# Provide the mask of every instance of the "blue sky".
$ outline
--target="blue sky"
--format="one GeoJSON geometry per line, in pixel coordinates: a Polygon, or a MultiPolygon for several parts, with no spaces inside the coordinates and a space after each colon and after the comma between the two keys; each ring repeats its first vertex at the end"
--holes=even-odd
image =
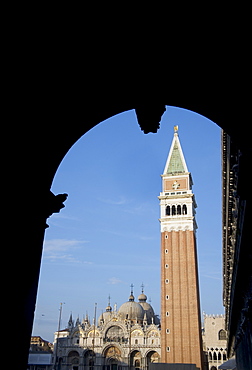
{"type": "Polygon", "coordinates": [[[64,302],[61,327],[65,327],[71,311],[75,320],[79,314],[81,320],[86,311],[92,320],[94,313],[94,304],[97,303],[97,316],[105,309],[110,293],[112,306],[116,303],[118,307],[127,300],[130,293],[130,284],[134,283],[135,300],[141,292],[141,283],[145,286],[144,290],[156,313],[160,315],[160,236],[158,195],[161,190],[161,178],[173,136],[173,125],[179,125],[179,137],[189,170],[192,174],[194,184],[193,189],[198,206],[196,216],[198,226],[197,235],[201,304],[201,311],[208,313],[223,313],[222,298],[221,201],[221,177],[220,128],[214,123],[206,118],[188,110],[167,106],[158,133],[145,135],[139,128],[134,111],[129,111],[113,117],[101,123],[84,135],[70,150],[60,165],[53,182],[52,191],[56,194],[65,192],[69,194],[65,207],[59,214],[54,214],[48,221],[49,227],[46,231],[33,333],[51,341],[57,326],[60,302],[64,302]]]}

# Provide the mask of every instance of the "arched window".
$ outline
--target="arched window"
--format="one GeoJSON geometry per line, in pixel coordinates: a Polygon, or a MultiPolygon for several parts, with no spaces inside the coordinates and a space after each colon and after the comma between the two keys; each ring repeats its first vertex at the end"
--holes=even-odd
{"type": "Polygon", "coordinates": [[[219,338],[219,340],[226,340],[227,339],[226,332],[225,330],[221,329],[218,334],[219,338]]]}
{"type": "Polygon", "coordinates": [[[59,358],[58,366],[58,370],[61,370],[62,368],[62,366],[63,358],[59,358]]]}
{"type": "Polygon", "coordinates": [[[95,354],[92,350],[87,350],[84,354],[84,362],[85,368],[88,368],[89,370],[93,369],[94,366],[95,354]]]}
{"type": "Polygon", "coordinates": [[[187,214],[187,206],[184,204],[182,208],[182,212],[184,216],[185,215],[187,214]]]}
{"type": "Polygon", "coordinates": [[[221,361],[221,353],[219,351],[218,356],[218,360],[221,361]]]}
{"type": "Polygon", "coordinates": [[[209,352],[209,360],[212,361],[212,354],[213,353],[209,352]]]}
{"type": "Polygon", "coordinates": [[[88,364],[89,366],[89,370],[93,370],[94,366],[94,360],[89,360],[89,364],[88,364]]]}
{"type": "Polygon", "coordinates": [[[223,361],[226,361],[227,357],[226,358],[226,353],[223,353],[223,361]]]}
{"type": "Polygon", "coordinates": [[[140,368],[140,360],[135,360],[135,368],[140,368]]]}
{"type": "Polygon", "coordinates": [[[170,206],[168,206],[170,205],[166,206],[166,215],[169,216],[170,216],[170,206]]]}
{"type": "Polygon", "coordinates": [[[216,361],[217,361],[217,355],[215,351],[213,354],[213,360],[216,361]]]}
{"type": "Polygon", "coordinates": [[[172,207],[172,215],[176,215],[176,208],[174,204],[172,207]]]}
{"type": "Polygon", "coordinates": [[[181,215],[181,205],[178,205],[177,208],[177,214],[180,215],[181,215]]]}
{"type": "Polygon", "coordinates": [[[138,344],[138,339],[135,339],[135,344],[138,344]]]}

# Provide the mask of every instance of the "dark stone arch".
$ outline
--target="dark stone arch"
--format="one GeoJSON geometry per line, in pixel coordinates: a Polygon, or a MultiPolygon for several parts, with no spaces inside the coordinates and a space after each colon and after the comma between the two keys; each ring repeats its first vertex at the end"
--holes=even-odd
{"type": "Polygon", "coordinates": [[[160,355],[155,350],[151,350],[146,353],[146,364],[148,369],[151,362],[152,363],[160,362],[160,355]]]}
{"type": "Polygon", "coordinates": [[[133,350],[130,354],[130,366],[135,367],[139,367],[141,366],[142,356],[141,352],[138,350],[133,350]],[[134,366],[137,364],[139,366],[134,366]]]}
{"type": "Polygon", "coordinates": [[[91,369],[94,365],[95,361],[95,352],[92,351],[94,350],[87,349],[89,350],[85,350],[83,354],[84,360],[84,366],[89,366],[91,369]]]}
{"type": "MultiPolygon", "coordinates": [[[[29,234],[25,249],[15,247],[15,258],[13,262],[13,251],[9,250],[9,258],[14,264],[13,268],[20,278],[18,282],[19,300],[8,303],[19,311],[21,327],[24,339],[18,350],[21,367],[25,368],[26,364],[32,327],[40,267],[44,231],[46,220],[52,208],[49,192],[54,176],[61,161],[77,140],[98,123],[116,114],[135,108],[142,112],[138,115],[140,125],[146,133],[151,126],[149,117],[155,116],[160,118],[160,108],[155,111],[156,90],[147,92],[142,88],[131,88],[136,86],[137,82],[133,79],[123,83],[117,88],[111,88],[111,93],[107,94],[107,86],[116,86],[111,74],[109,80],[93,80],[77,87],[61,77],[57,78],[51,71],[45,80],[35,84],[29,96],[25,95],[24,102],[20,94],[19,101],[15,107],[17,114],[16,122],[25,117],[24,124],[17,125],[16,130],[10,125],[9,137],[11,142],[10,151],[14,148],[16,152],[16,158],[11,151],[10,162],[10,168],[13,175],[13,183],[16,183],[18,173],[22,170],[22,179],[19,183],[18,191],[10,191],[9,199],[12,203],[8,208],[16,211],[17,225],[15,225],[15,238],[12,242],[14,247],[20,244],[20,235],[29,234]],[[140,104],[138,99],[142,96],[146,97],[144,104],[140,104]],[[130,97],[125,93],[127,85],[132,93],[130,97]],[[96,94],[91,94],[93,84],[96,86],[96,94]],[[24,261],[21,267],[20,260],[24,261]]],[[[250,135],[244,135],[246,126],[249,130],[247,117],[244,113],[244,104],[239,104],[239,97],[241,90],[230,89],[220,80],[216,79],[214,85],[215,94],[214,99],[209,86],[214,84],[203,75],[204,85],[201,89],[194,88],[190,93],[186,88],[185,84],[182,80],[178,91],[178,83],[174,84],[170,81],[166,93],[159,94],[159,100],[167,104],[191,110],[210,119],[228,132],[234,144],[239,148],[241,155],[240,161],[241,165],[239,193],[243,195],[243,199],[247,199],[245,188],[245,169],[249,167],[251,152],[250,135]],[[243,129],[237,129],[237,122],[242,122],[243,129]]],[[[197,77],[202,81],[202,76],[195,74],[193,87],[197,86],[197,77]]],[[[158,118],[152,128],[156,129],[158,118]]],[[[8,186],[10,179],[6,177],[8,186]]]]}
{"type": "Polygon", "coordinates": [[[80,356],[78,352],[74,350],[73,350],[69,352],[68,355],[68,363],[72,365],[78,365],[80,361],[80,356]]]}

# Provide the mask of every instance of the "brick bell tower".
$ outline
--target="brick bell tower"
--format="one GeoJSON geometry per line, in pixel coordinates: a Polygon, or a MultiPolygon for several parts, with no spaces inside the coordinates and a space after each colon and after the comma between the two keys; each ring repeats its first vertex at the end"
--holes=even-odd
{"type": "Polygon", "coordinates": [[[166,363],[186,363],[195,364],[198,368],[203,369],[200,309],[199,289],[196,244],[196,233],[197,225],[195,219],[195,208],[197,207],[192,188],[193,183],[191,175],[188,171],[178,136],[178,126],[175,126],[173,139],[168,157],[162,177],[162,191],[158,197],[160,201],[161,249],[161,362],[166,363]]]}

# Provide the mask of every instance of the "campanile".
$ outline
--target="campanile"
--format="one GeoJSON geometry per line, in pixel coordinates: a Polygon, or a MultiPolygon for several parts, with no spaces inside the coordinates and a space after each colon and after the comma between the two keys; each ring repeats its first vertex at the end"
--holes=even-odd
{"type": "Polygon", "coordinates": [[[195,208],[197,207],[194,195],[192,191],[192,177],[187,167],[180,143],[178,133],[178,126],[175,126],[173,139],[162,177],[162,191],[159,196],[160,204],[161,248],[161,362],[166,363],[188,363],[195,364],[202,370],[202,347],[199,290],[196,242],[196,232],[197,226],[195,218],[195,208]]]}

